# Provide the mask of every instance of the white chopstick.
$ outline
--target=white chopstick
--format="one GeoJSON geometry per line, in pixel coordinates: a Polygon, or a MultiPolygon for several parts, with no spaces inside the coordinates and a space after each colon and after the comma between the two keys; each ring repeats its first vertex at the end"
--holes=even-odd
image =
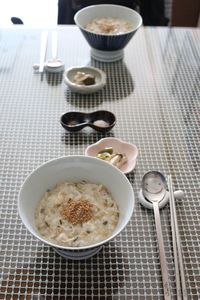
{"type": "Polygon", "coordinates": [[[41,41],[40,56],[39,69],[39,73],[42,73],[44,69],[45,60],[47,47],[48,35],[48,30],[47,32],[46,30],[41,32],[41,41]]]}
{"type": "Polygon", "coordinates": [[[188,300],[187,293],[185,279],[182,251],[181,243],[178,226],[177,219],[175,203],[173,187],[172,182],[171,175],[169,175],[168,178],[169,194],[170,204],[171,224],[172,231],[173,247],[174,258],[175,266],[176,287],[177,291],[177,299],[181,299],[188,300]]]}
{"type": "Polygon", "coordinates": [[[52,32],[52,58],[53,60],[57,58],[57,32],[58,31],[54,30],[52,32]]]}

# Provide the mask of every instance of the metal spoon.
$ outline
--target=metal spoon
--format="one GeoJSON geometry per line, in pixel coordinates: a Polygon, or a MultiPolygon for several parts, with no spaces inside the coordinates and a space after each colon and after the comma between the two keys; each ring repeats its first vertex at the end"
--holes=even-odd
{"type": "Polygon", "coordinates": [[[150,201],[153,205],[154,215],[156,227],[157,237],[159,249],[160,262],[161,266],[161,270],[163,282],[164,295],[164,299],[169,300],[171,299],[170,292],[170,288],[168,275],[166,258],[162,232],[161,223],[160,218],[159,203],[165,196],[167,192],[167,184],[165,178],[160,172],[156,171],[151,171],[147,173],[143,176],[142,183],[142,190],[144,197],[150,201]]]}

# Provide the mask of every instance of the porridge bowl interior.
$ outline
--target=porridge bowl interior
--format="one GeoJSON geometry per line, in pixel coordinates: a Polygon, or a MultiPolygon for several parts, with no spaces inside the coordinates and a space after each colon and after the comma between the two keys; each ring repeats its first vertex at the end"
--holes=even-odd
{"type": "Polygon", "coordinates": [[[86,7],[78,11],[75,15],[74,19],[75,23],[80,29],[85,38],[91,47],[91,55],[98,60],[107,61],[117,60],[123,58],[121,57],[124,48],[128,43],[142,24],[142,18],[139,13],[131,9],[124,6],[107,4],[102,4],[98,5],[94,5],[86,7]]]}
{"type": "Polygon", "coordinates": [[[24,224],[33,235],[42,241],[53,247],[57,252],[65,250],[81,251],[86,250],[96,254],[96,249],[112,239],[122,231],[129,221],[132,215],[134,208],[134,195],[132,187],[126,176],[114,167],[96,158],[81,156],[69,156],[52,160],[40,166],[28,176],[21,188],[19,195],[18,208],[20,216],[24,224]],[[43,214],[45,209],[50,209],[51,213],[53,212],[52,205],[58,208],[55,215],[42,215],[40,222],[45,222],[53,229],[55,224],[62,226],[69,236],[70,243],[65,243],[66,236],[62,232],[58,240],[48,236],[48,229],[46,237],[43,225],[39,229],[37,216],[38,210],[43,214]],[[89,236],[94,233],[93,237],[86,238],[84,242],[78,241],[77,237],[89,236]],[[109,224],[112,225],[106,233],[102,235],[109,224]],[[54,198],[59,202],[55,204],[52,195],[58,195],[54,198]],[[94,191],[97,191],[98,195],[94,197],[94,191]],[[60,186],[65,189],[59,191],[60,186]],[[95,238],[100,234],[100,239],[95,238]],[[105,212],[101,211],[102,206],[105,212]],[[46,203],[45,196],[48,201],[46,203]],[[95,220],[94,224],[91,220],[95,220]]]}

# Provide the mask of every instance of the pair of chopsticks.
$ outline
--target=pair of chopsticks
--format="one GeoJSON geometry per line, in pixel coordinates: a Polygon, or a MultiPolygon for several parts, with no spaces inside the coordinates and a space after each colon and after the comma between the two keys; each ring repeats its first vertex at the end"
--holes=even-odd
{"type": "MultiPolygon", "coordinates": [[[[45,63],[46,59],[46,55],[48,39],[48,32],[49,31],[45,30],[41,32],[41,41],[40,56],[39,69],[39,73],[43,73],[45,63]]],[[[57,53],[57,31],[53,30],[55,31],[52,31],[52,59],[56,59],[57,53]]]]}
{"type": "Polygon", "coordinates": [[[42,73],[44,69],[46,54],[47,48],[48,36],[48,32],[49,31],[45,30],[41,32],[41,43],[40,54],[39,69],[39,73],[42,73]]]}
{"type": "Polygon", "coordinates": [[[173,251],[174,255],[175,273],[176,282],[177,298],[179,300],[188,300],[187,293],[185,279],[183,261],[182,250],[181,243],[178,226],[177,219],[175,203],[173,187],[172,182],[171,175],[169,175],[168,178],[169,197],[170,201],[170,205],[171,225],[172,231],[173,251]]]}

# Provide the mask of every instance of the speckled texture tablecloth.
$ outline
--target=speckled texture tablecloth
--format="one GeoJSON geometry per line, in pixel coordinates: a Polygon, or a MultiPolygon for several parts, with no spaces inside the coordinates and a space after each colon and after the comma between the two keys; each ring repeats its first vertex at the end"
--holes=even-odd
{"type": "MultiPolygon", "coordinates": [[[[70,92],[65,85],[60,74],[37,74],[33,72],[32,64],[39,61],[40,41],[40,30],[33,30],[25,28],[5,29],[0,30],[0,178],[0,299],[145,299],[163,299],[162,281],[153,212],[142,207],[137,199],[143,174],[152,169],[161,171],[165,175],[171,173],[175,189],[182,189],[185,193],[184,201],[177,202],[178,222],[182,244],[188,299],[200,299],[200,191],[199,186],[200,86],[200,29],[150,28],[141,28],[126,48],[124,60],[119,62],[106,64],[94,61],[90,57],[90,49],[78,29],[74,26],[58,27],[58,55],[65,63],[65,68],[80,65],[92,65],[100,68],[107,73],[107,85],[101,92],[91,95],[77,95],[70,92]],[[138,162],[135,170],[127,176],[131,183],[135,193],[136,207],[131,221],[122,233],[109,243],[95,256],[87,260],[79,261],[67,261],[54,252],[51,248],[33,237],[26,229],[19,218],[17,210],[17,200],[20,187],[28,174],[42,163],[62,155],[83,154],[86,146],[106,136],[114,136],[137,145],[139,152],[138,162]],[[88,112],[99,109],[111,110],[116,115],[117,123],[111,132],[104,134],[86,130],[73,134],[65,132],[58,121],[63,112],[73,110],[88,112]]],[[[169,208],[167,205],[161,212],[161,218],[169,273],[172,298],[176,300],[176,295],[169,208]]],[[[51,44],[49,39],[47,58],[51,57],[51,44]]]]}

